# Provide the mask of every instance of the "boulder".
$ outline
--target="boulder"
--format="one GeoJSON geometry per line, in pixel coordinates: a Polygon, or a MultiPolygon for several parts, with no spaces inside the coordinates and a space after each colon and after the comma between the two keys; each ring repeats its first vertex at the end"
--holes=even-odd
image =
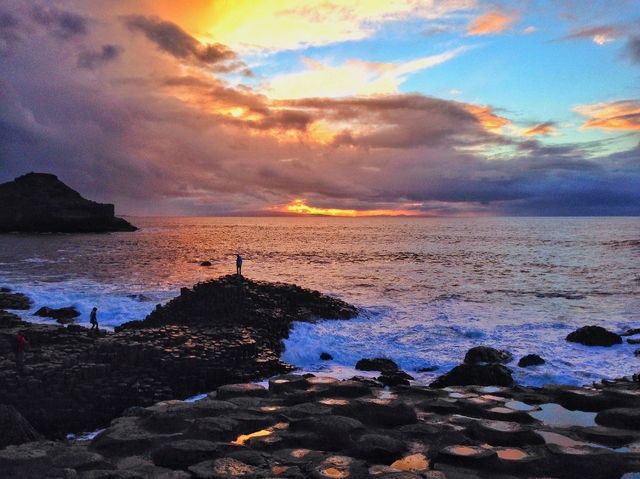
{"type": "Polygon", "coordinates": [[[382,372],[389,371],[395,371],[399,369],[397,364],[393,360],[386,358],[379,357],[371,359],[365,358],[361,359],[356,363],[355,368],[359,370],[366,371],[378,371],[382,372]]]}
{"type": "Polygon", "coordinates": [[[329,360],[333,360],[333,356],[330,354],[326,352],[322,352],[320,355],[320,360],[326,361],[329,360]]]}
{"type": "Polygon", "coordinates": [[[396,370],[394,371],[384,371],[382,375],[376,378],[382,385],[394,387],[392,386],[406,385],[406,386],[410,385],[410,381],[415,378],[402,370],[396,370]]]}
{"type": "Polygon", "coordinates": [[[65,307],[59,308],[50,308],[45,306],[38,309],[34,314],[35,315],[41,317],[46,317],[55,319],[62,324],[66,324],[66,322],[74,321],[72,320],[81,314],[72,306],[65,307]]]}
{"type": "Polygon", "coordinates": [[[0,436],[0,449],[10,445],[16,445],[41,439],[40,435],[22,415],[12,406],[4,405],[0,404],[0,430],[2,433],[0,436]]]}
{"type": "Polygon", "coordinates": [[[528,354],[520,359],[518,363],[518,367],[526,367],[544,364],[545,360],[537,354],[528,354]]]}
{"type": "Polygon", "coordinates": [[[507,351],[497,349],[485,346],[477,346],[468,350],[464,359],[464,363],[472,364],[481,363],[506,363],[512,360],[513,358],[512,354],[507,351]]]}
{"type": "Polygon", "coordinates": [[[480,385],[483,386],[510,386],[513,382],[511,371],[506,367],[500,364],[490,363],[492,364],[462,364],[455,367],[447,373],[439,377],[429,385],[432,387],[439,388],[450,386],[480,385]]]}
{"type": "Polygon", "coordinates": [[[59,180],[55,175],[40,173],[29,173],[6,183],[0,184],[0,204],[4,205],[0,212],[0,232],[63,232],[67,233],[82,232],[135,231],[137,228],[121,218],[114,216],[114,206],[110,204],[103,204],[88,200],[59,180]]]}
{"type": "Polygon", "coordinates": [[[27,310],[31,308],[32,302],[27,296],[22,293],[4,292],[0,292],[0,309],[27,310]]]}
{"type": "Polygon", "coordinates": [[[200,266],[207,267],[212,266],[212,263],[209,261],[204,260],[206,261],[200,261],[200,266]]]}
{"type": "Polygon", "coordinates": [[[605,426],[631,430],[636,430],[640,431],[640,408],[614,408],[599,412],[595,418],[596,423],[605,426]]]}
{"type": "Polygon", "coordinates": [[[590,346],[610,346],[623,343],[620,335],[609,331],[602,327],[592,325],[590,326],[584,326],[566,336],[566,341],[575,342],[590,346]]]}

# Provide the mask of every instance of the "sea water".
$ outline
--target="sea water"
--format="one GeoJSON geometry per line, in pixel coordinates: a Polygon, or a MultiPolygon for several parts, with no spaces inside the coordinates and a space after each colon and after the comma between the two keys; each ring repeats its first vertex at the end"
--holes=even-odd
{"type": "Polygon", "coordinates": [[[581,326],[595,323],[617,332],[640,325],[640,218],[473,218],[465,219],[369,218],[128,218],[141,229],[132,233],[61,235],[0,234],[0,285],[24,292],[34,300],[33,310],[20,313],[28,320],[50,322],[31,315],[39,306],[59,307],[73,305],[82,313],[79,322],[86,325],[91,308],[96,305],[101,326],[112,327],[126,321],[144,318],[155,306],[179,294],[179,288],[235,271],[235,252],[244,256],[243,273],[251,279],[290,282],[337,296],[362,308],[362,314],[354,320],[296,323],[285,345],[284,360],[311,372],[349,377],[358,358],[378,356],[390,357],[421,382],[428,382],[460,362],[468,348],[483,344],[512,351],[516,359],[531,352],[543,356],[547,364],[525,369],[512,365],[518,382],[534,385],[555,382],[578,384],[640,372],[640,358],[633,356],[637,346],[589,347],[564,341],[567,334],[581,326]],[[331,353],[333,361],[320,361],[320,352],[331,353]],[[198,265],[204,259],[212,262],[211,268],[198,265]]]}

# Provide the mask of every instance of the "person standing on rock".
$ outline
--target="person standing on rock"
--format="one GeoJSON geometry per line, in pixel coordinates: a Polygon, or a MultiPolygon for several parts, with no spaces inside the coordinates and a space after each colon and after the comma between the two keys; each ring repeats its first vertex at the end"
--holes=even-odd
{"type": "Polygon", "coordinates": [[[94,330],[98,331],[99,330],[97,318],[97,308],[93,306],[92,312],[91,310],[90,317],[91,328],[92,332],[94,330]]]}
{"type": "Polygon", "coordinates": [[[237,275],[240,275],[241,277],[242,273],[241,272],[243,259],[242,258],[239,254],[236,254],[236,263],[237,275]]]}
{"type": "Polygon", "coordinates": [[[17,372],[22,373],[24,369],[24,352],[27,346],[28,346],[28,342],[25,337],[22,331],[19,331],[16,335],[14,339],[14,349],[16,364],[17,372]]]}

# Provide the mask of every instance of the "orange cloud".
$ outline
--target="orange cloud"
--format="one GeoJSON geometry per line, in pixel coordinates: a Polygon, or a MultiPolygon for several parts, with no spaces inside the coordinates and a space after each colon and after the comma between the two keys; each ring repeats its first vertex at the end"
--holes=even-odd
{"type": "Polygon", "coordinates": [[[173,19],[203,42],[220,42],[237,51],[248,50],[283,50],[331,44],[336,42],[360,40],[371,36],[386,22],[417,18],[426,19],[444,18],[454,12],[467,10],[475,5],[475,0],[438,1],[434,0],[398,0],[391,2],[387,0],[308,0],[304,2],[297,0],[237,0],[226,2],[215,0],[196,0],[192,2],[177,2],[173,0],[147,0],[146,5],[150,13],[173,19]]]}
{"type": "Polygon", "coordinates": [[[465,104],[464,107],[469,113],[473,114],[484,128],[491,131],[498,131],[511,123],[509,120],[503,117],[496,115],[491,107],[471,104],[465,104]]]}
{"type": "Polygon", "coordinates": [[[557,131],[552,122],[545,122],[536,125],[522,133],[526,136],[530,136],[547,135],[553,134],[557,131]]]}
{"type": "Polygon", "coordinates": [[[488,12],[474,19],[469,25],[467,31],[467,36],[480,36],[500,33],[508,29],[519,17],[515,14],[510,14],[496,10],[488,12]]]}
{"type": "Polygon", "coordinates": [[[380,209],[366,210],[348,209],[326,208],[315,207],[307,205],[305,199],[294,199],[291,203],[284,205],[268,208],[269,212],[270,211],[303,215],[328,216],[339,217],[363,217],[386,216],[422,216],[421,212],[413,210],[391,209],[380,209]]]}
{"type": "Polygon", "coordinates": [[[589,119],[582,127],[587,128],[616,129],[625,130],[640,131],[640,100],[631,99],[585,105],[579,105],[573,110],[589,119]]]}

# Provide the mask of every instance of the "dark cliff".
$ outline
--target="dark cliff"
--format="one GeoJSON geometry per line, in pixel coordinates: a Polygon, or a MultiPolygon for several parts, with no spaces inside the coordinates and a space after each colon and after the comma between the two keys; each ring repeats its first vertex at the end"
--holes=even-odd
{"type": "Polygon", "coordinates": [[[6,183],[0,184],[0,232],[93,232],[134,231],[138,229],[123,219],[114,216],[114,206],[110,204],[103,204],[88,200],[59,180],[55,175],[40,173],[29,173],[6,183]]]}

